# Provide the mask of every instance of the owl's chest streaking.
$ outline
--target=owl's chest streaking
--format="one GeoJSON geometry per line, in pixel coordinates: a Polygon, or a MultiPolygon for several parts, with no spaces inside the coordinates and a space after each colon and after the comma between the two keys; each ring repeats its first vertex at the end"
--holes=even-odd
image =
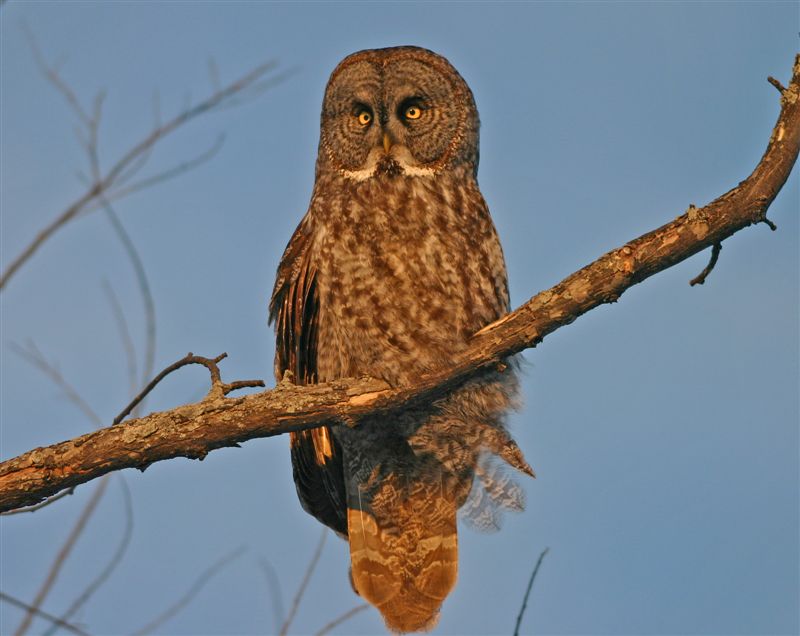
{"type": "Polygon", "coordinates": [[[343,180],[325,192],[334,194],[315,198],[311,211],[317,220],[311,258],[316,268],[319,299],[319,341],[326,344],[318,350],[319,380],[368,374],[384,378],[393,383],[408,383],[421,371],[441,364],[474,333],[509,309],[505,268],[501,248],[486,206],[472,175],[445,174],[434,177],[381,176],[360,182],[343,180]]]}

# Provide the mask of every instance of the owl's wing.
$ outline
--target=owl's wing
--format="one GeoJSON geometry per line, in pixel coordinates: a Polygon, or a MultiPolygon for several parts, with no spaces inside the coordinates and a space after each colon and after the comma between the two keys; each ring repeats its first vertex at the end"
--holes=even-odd
{"type": "MultiPolygon", "coordinates": [[[[319,304],[316,279],[316,269],[311,261],[308,248],[310,237],[310,222],[306,216],[300,223],[288,245],[281,260],[269,308],[269,321],[275,323],[276,337],[275,376],[279,382],[287,371],[291,371],[294,384],[309,384],[317,382],[317,359],[319,304]]],[[[325,524],[341,534],[347,533],[345,485],[343,478],[342,452],[329,427],[321,427],[290,434],[291,454],[294,478],[299,498],[304,509],[325,524]]]]}

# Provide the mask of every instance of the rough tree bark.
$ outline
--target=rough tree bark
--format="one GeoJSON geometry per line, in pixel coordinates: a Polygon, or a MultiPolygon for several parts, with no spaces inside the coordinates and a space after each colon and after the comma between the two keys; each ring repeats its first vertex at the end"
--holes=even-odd
{"type": "Polygon", "coordinates": [[[211,450],[240,443],[253,438],[272,436],[325,424],[354,426],[363,415],[409,406],[411,402],[435,399],[490,367],[503,368],[503,358],[539,344],[544,337],[601,304],[616,301],[626,289],[708,247],[714,247],[711,264],[701,275],[703,279],[715,262],[722,241],[750,224],[765,223],[774,228],[765,213],[789,176],[800,150],[800,55],[795,58],[791,83],[786,88],[770,77],[770,82],[781,92],[781,110],[764,155],[750,176],[737,186],[702,208],[691,207],[678,218],[604,255],[551,288],[540,293],[513,312],[479,332],[465,351],[453,357],[450,365],[421,377],[414,386],[393,388],[381,381],[368,378],[344,380],[300,388],[285,380],[272,390],[236,398],[227,398],[217,377],[207,397],[199,402],[122,423],[51,446],[36,449],[0,464],[0,512],[36,503],[58,491],[84,483],[112,471],[134,467],[143,469],[152,463],[181,456],[201,459],[211,450]]]}

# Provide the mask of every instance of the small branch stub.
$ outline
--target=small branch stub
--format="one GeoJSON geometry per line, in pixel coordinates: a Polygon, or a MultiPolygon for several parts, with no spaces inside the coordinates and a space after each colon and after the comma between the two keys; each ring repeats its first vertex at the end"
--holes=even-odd
{"type": "Polygon", "coordinates": [[[781,82],[772,76],[768,76],[767,81],[777,89],[781,94],[785,93],[787,89],[783,86],[781,82]]]}
{"type": "Polygon", "coordinates": [[[717,263],[722,246],[721,243],[715,243],[712,247],[712,253],[708,264],[701,272],[701,273],[690,281],[690,286],[702,285],[717,263]]]}

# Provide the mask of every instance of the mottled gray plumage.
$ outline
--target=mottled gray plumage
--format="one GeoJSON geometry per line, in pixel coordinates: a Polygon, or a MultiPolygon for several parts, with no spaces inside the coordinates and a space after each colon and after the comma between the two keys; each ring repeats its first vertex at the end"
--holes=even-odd
{"type": "MultiPolygon", "coordinates": [[[[444,57],[414,46],[357,52],[341,62],[330,77],[323,102],[316,180],[309,210],[297,229],[281,261],[270,310],[277,332],[276,377],[291,369],[296,382],[309,383],[365,375],[381,378],[395,386],[412,384],[419,375],[445,364],[476,332],[508,311],[509,303],[503,252],[476,180],[479,121],[471,90],[444,57]]],[[[505,370],[487,373],[431,406],[366,420],[356,427],[321,428],[291,436],[294,478],[303,508],[350,540],[353,588],[381,611],[390,630],[417,631],[434,625],[442,602],[455,583],[457,568],[456,512],[463,506],[474,526],[485,529],[497,526],[499,508],[521,509],[521,489],[506,477],[493,457],[497,456],[526,473],[532,472],[503,426],[503,413],[512,405],[517,388],[512,363],[505,370]]]]}

